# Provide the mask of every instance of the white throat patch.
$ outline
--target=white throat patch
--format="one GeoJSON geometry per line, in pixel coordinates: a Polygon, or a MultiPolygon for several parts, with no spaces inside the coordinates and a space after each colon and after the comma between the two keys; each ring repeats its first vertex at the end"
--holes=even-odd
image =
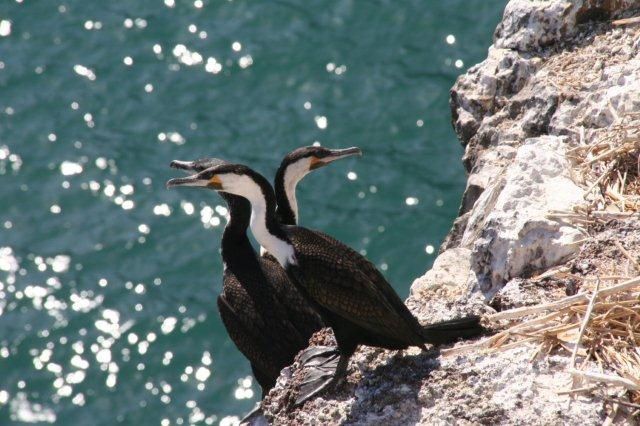
{"type": "Polygon", "coordinates": [[[293,265],[297,264],[294,249],[290,243],[279,238],[270,233],[266,226],[266,217],[264,205],[260,205],[254,206],[252,201],[252,212],[250,226],[255,238],[261,246],[261,253],[263,248],[277,259],[279,264],[285,269],[288,265],[293,265]]]}
{"type": "Polygon", "coordinates": [[[295,220],[297,224],[299,218],[297,202],[295,193],[298,182],[304,178],[310,171],[310,165],[311,159],[310,157],[306,157],[288,166],[285,171],[284,178],[284,187],[286,196],[294,215],[295,220]]]}
{"type": "Polygon", "coordinates": [[[266,200],[258,184],[249,177],[244,175],[226,174],[228,175],[219,175],[225,191],[248,199],[251,204],[252,210],[250,224],[251,230],[258,243],[277,259],[281,266],[285,267],[290,264],[297,265],[294,248],[290,243],[279,238],[269,232],[266,225],[266,200]]]}

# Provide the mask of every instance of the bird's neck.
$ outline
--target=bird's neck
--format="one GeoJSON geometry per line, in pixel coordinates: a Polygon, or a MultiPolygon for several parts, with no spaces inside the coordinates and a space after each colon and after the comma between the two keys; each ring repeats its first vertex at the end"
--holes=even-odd
{"type": "Polygon", "coordinates": [[[286,267],[287,265],[296,263],[294,250],[282,227],[276,218],[275,211],[275,200],[270,201],[263,197],[257,197],[251,200],[252,211],[250,224],[252,232],[259,244],[278,260],[281,266],[286,267]]]}
{"type": "Polygon", "coordinates": [[[221,246],[223,262],[228,265],[239,259],[245,258],[248,256],[255,256],[255,252],[251,244],[246,232],[250,222],[251,206],[247,200],[243,198],[228,194],[224,197],[227,202],[229,210],[229,219],[223,233],[221,246]]]}
{"type": "Polygon", "coordinates": [[[298,183],[306,173],[296,164],[289,167],[285,167],[281,166],[276,173],[275,184],[275,193],[277,204],[277,216],[280,223],[287,225],[296,225],[298,220],[298,208],[296,196],[296,187],[298,183]]]}

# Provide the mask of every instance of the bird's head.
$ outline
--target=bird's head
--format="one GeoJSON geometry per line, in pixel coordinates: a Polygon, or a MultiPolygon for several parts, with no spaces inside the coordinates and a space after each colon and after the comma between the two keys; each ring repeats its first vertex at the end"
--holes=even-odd
{"type": "Polygon", "coordinates": [[[171,179],[166,183],[167,188],[182,186],[207,188],[222,192],[240,196],[252,200],[261,191],[264,186],[270,189],[270,185],[266,179],[246,166],[240,164],[224,163],[207,168],[192,175],[185,177],[171,179]]]}
{"type": "Polygon", "coordinates": [[[342,149],[330,149],[320,146],[307,146],[296,149],[285,156],[281,164],[280,168],[284,170],[285,175],[291,174],[292,178],[299,180],[311,171],[324,166],[334,161],[356,155],[362,155],[361,149],[357,147],[353,147],[342,149]]]}

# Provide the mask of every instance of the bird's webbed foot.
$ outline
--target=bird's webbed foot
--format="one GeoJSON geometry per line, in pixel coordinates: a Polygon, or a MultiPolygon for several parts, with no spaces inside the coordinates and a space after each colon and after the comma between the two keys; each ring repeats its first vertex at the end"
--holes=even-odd
{"type": "Polygon", "coordinates": [[[334,359],[338,358],[340,354],[336,347],[332,346],[314,346],[306,348],[302,351],[298,359],[303,368],[309,366],[314,366],[321,365],[334,359]]]}
{"type": "Polygon", "coordinates": [[[318,350],[310,351],[317,348],[309,348],[300,358],[304,372],[303,380],[299,387],[298,394],[293,406],[298,406],[326,390],[331,388],[341,381],[346,373],[346,366],[349,358],[343,359],[336,348],[328,347],[318,347],[318,350]]]}

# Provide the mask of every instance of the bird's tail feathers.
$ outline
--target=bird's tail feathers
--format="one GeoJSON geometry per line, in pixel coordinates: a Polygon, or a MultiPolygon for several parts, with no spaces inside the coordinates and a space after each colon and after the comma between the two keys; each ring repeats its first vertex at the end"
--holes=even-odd
{"type": "Polygon", "coordinates": [[[476,337],[483,333],[485,329],[480,323],[480,316],[467,316],[469,317],[439,322],[422,327],[422,334],[426,343],[435,344],[444,344],[456,342],[460,339],[467,339],[476,337]]]}

